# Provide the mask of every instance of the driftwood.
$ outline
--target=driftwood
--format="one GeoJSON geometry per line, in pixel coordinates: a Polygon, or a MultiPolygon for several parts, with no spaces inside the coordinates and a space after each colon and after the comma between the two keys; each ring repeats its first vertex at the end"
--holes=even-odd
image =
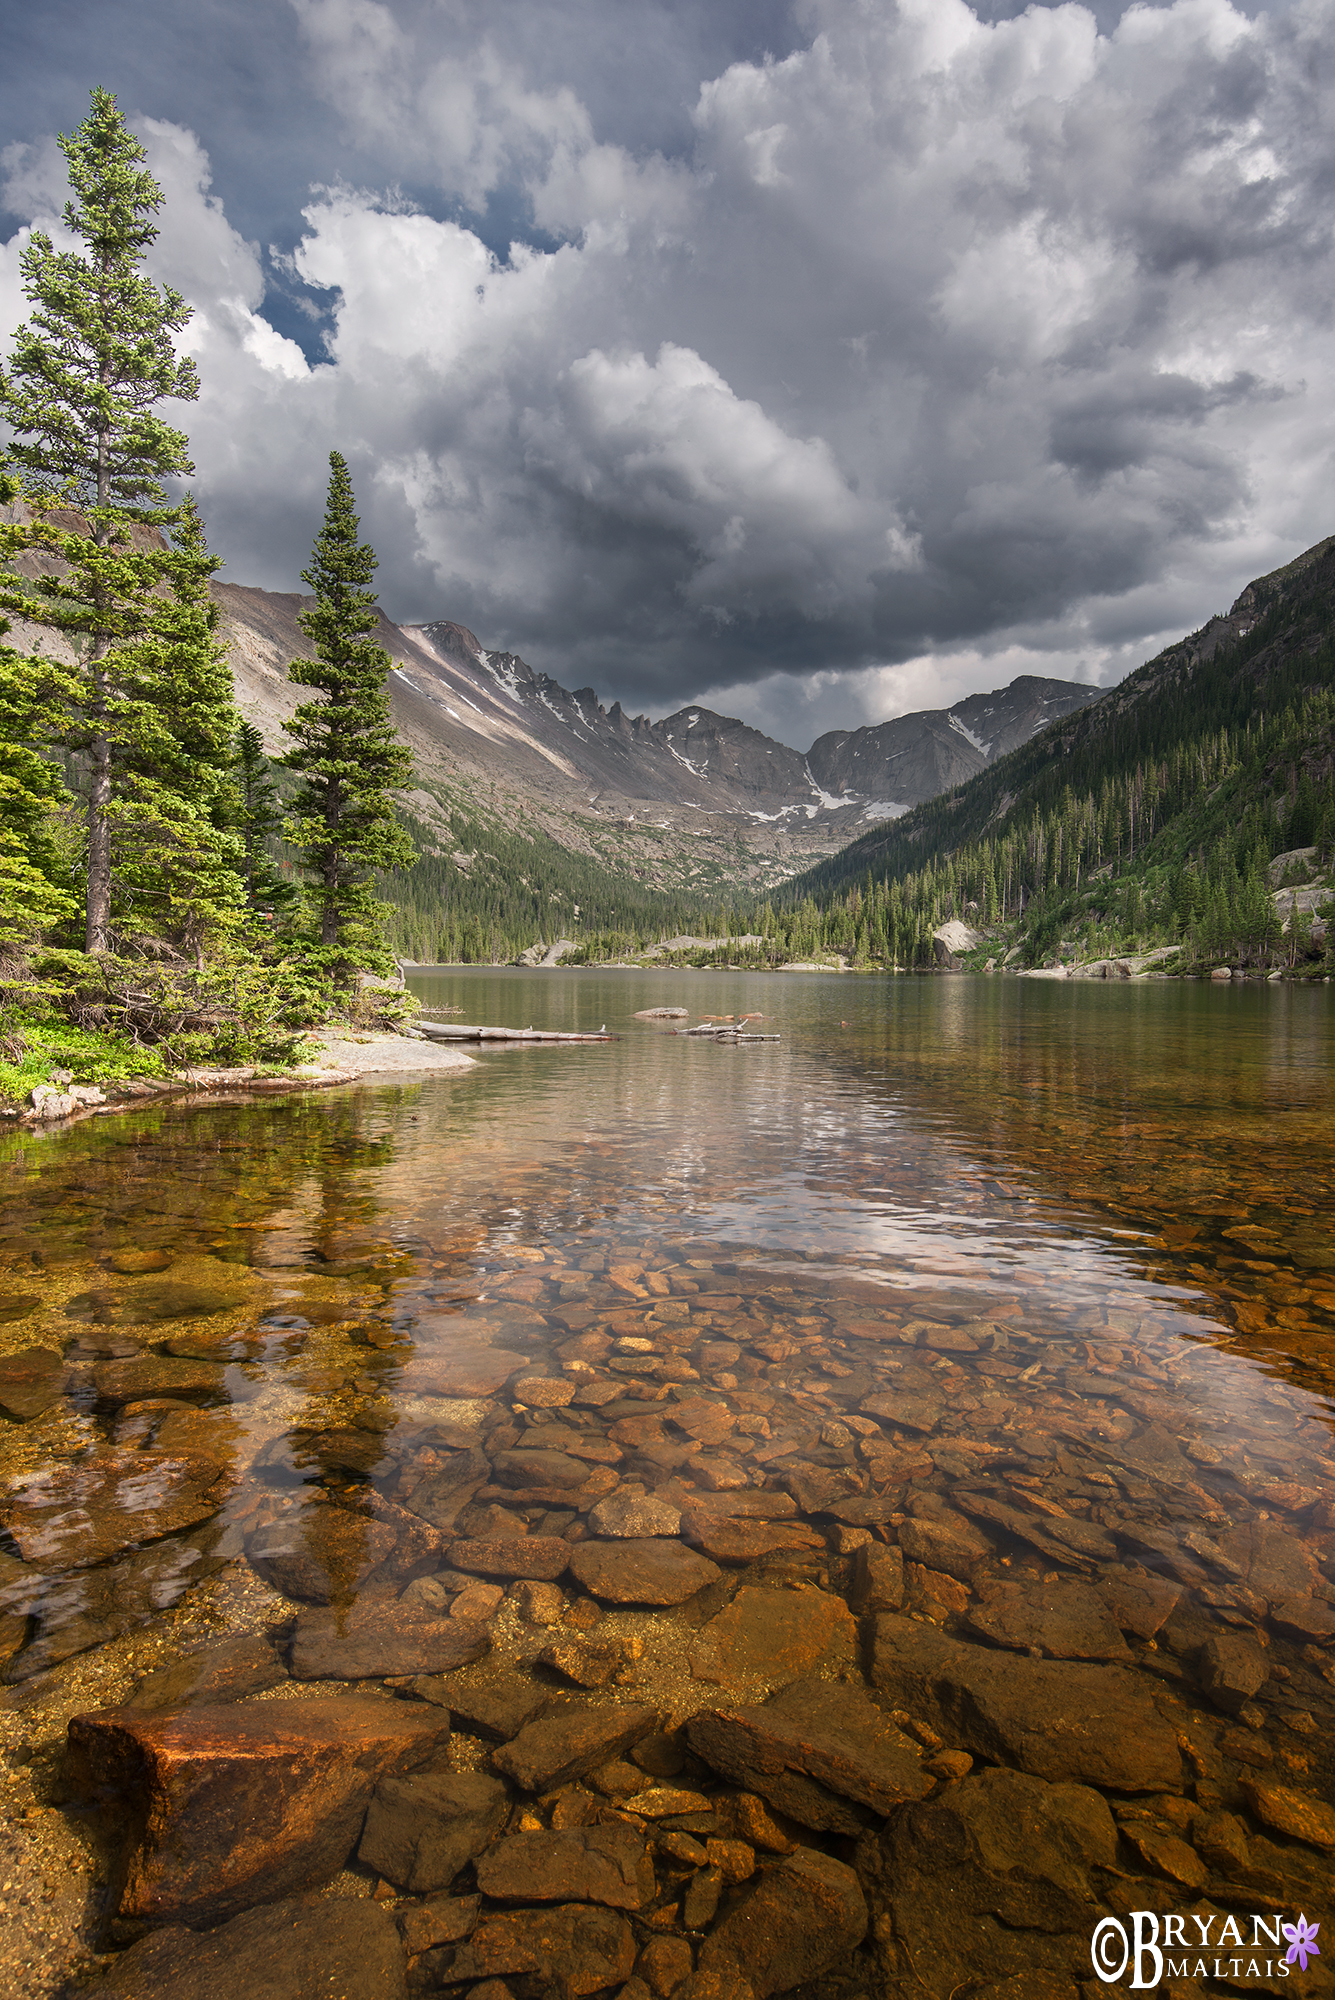
{"type": "Polygon", "coordinates": [[[737,1025],[731,1026],[722,1024],[708,1023],[693,1028],[673,1030],[675,1035],[692,1038],[704,1038],[716,1043],[740,1043],[778,1042],[781,1038],[779,1034],[764,1034],[749,1032],[737,1025]]]}
{"type": "Polygon", "coordinates": [[[537,1031],[533,1029],[520,1030],[498,1027],[455,1024],[419,1018],[415,1024],[421,1033],[433,1040],[497,1043],[586,1043],[609,1042],[619,1038],[603,1030],[595,1033],[537,1031]]]}

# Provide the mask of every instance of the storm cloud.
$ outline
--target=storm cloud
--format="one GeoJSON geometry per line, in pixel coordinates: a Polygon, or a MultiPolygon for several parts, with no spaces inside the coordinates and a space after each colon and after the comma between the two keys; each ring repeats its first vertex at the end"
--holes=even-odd
{"type": "MultiPolygon", "coordinates": [[[[1332,531],[1335,0],[1310,0],[1254,17],[1220,0],[1098,11],[1075,5],[972,9],[958,0],[813,0],[790,13],[747,6],[380,4],[380,0],[300,0],[270,10],[217,0],[200,12],[209,45],[259,35],[263,82],[235,63],[213,97],[171,83],[185,65],[168,43],[113,83],[168,197],[152,267],[196,304],[188,336],[205,388],[188,419],[209,531],[234,580],[292,589],[319,517],[328,449],[347,451],[391,616],[455,619],[566,681],[654,712],[705,699],[797,741],[1035,671],[1109,681],[1228,602],[1243,582],[1332,531]],[[288,125],[271,133],[256,96],[281,120],[274,66],[290,80],[288,125]]],[[[4,153],[11,236],[0,252],[0,326],[24,317],[16,261],[29,224],[51,228],[63,182],[51,120],[4,153]]],[[[26,58],[47,78],[37,111],[67,113],[37,41],[26,58]]]]}

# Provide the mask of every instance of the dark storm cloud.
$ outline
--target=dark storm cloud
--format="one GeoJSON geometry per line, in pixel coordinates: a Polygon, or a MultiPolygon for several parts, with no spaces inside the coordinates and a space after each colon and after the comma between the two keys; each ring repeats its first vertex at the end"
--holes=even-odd
{"type": "MultiPolygon", "coordinates": [[[[1335,0],[1305,0],[1262,16],[1211,0],[1130,9],[800,0],[792,7],[655,0],[293,0],[285,7],[210,0],[189,14],[106,0],[80,55],[136,115],[169,199],[157,264],[199,307],[191,337],[207,386],[191,426],[211,532],[236,578],[291,588],[310,543],[331,443],[349,451],[388,609],[404,620],[448,615],[566,679],[659,711],[702,696],[799,734],[994,684],[1003,668],[1111,677],[1330,527],[1333,138],[1327,63],[1335,0]]],[[[9,206],[18,222],[48,214],[56,197],[48,134],[82,115],[85,85],[55,53],[82,7],[58,0],[23,46],[35,89],[10,107],[9,206]]],[[[14,238],[6,254],[3,302],[19,318],[14,238]]]]}

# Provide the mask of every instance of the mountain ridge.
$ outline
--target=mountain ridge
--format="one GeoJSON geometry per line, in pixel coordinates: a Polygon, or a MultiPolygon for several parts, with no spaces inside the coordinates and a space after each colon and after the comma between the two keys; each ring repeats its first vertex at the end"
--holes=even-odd
{"type": "MultiPolygon", "coordinates": [[[[1099,699],[1102,690],[1030,677],[941,711],[927,711],[849,732],[827,732],[804,754],[735,718],[692,703],[656,721],[602,704],[592,686],[569,690],[513,653],[485,647],[471,630],[449,619],[397,626],[381,612],[377,637],[392,659],[391,692],[396,723],[418,759],[419,784],[407,800],[428,849],[444,847],[451,812],[461,807],[507,826],[529,823],[575,853],[673,892],[765,889],[784,881],[873,826],[984,767],[999,743],[1040,725],[1056,707],[1064,713],[1099,699]],[[992,745],[970,724],[999,710],[992,745]]],[[[281,724],[299,696],[286,674],[288,660],[311,650],[297,620],[305,598],[222,581],[215,583],[242,711],[260,726],[272,754],[282,748],[281,724]]]]}

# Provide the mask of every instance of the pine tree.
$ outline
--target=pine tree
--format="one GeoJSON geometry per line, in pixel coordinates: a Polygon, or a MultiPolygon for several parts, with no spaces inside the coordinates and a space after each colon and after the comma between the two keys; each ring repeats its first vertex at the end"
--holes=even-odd
{"type": "Polygon", "coordinates": [[[206,944],[239,932],[245,914],[238,798],[233,769],[233,737],[237,723],[228,657],[216,634],[221,615],[208,587],[209,574],[221,565],[207,553],[202,525],[192,499],[184,501],[171,541],[185,560],[170,580],[150,633],[120,653],[119,668],[125,718],[118,790],[109,808],[114,881],[121,905],[118,921],[188,950],[202,970],[206,944]]]}
{"type": "Polygon", "coordinates": [[[269,843],[282,832],[282,812],[259,727],[242,720],[236,733],[234,766],[239,803],[239,828],[242,844],[242,871],[247,903],[251,911],[267,919],[286,909],[293,900],[293,892],[270,857],[269,843]]]}
{"type": "MultiPolygon", "coordinates": [[[[78,905],[69,856],[60,834],[75,805],[58,768],[45,751],[53,708],[59,709],[67,690],[64,670],[0,643],[0,951],[24,947],[57,924],[76,915],[78,905]]],[[[8,622],[0,618],[0,637],[8,631],[8,622]]]]}
{"type": "Polygon", "coordinates": [[[389,654],[371,637],[378,625],[375,592],[369,587],[378,561],[370,545],[358,542],[359,526],[346,460],[332,451],[326,513],[309,568],[301,573],[315,594],[315,605],[299,614],[299,623],[316,648],[316,658],[291,661],[289,678],[320,690],[321,698],[301,705],[284,728],[296,745],[281,761],[304,779],[287,830],[311,874],[312,960],[344,988],[358,969],[391,971],[394,963],[386,939],[387,907],[368,886],[375,871],[409,866],[414,850],[394,814],[390,793],[413,782],[412,757],[396,738],[388,699],[389,654]]]}
{"type": "Polygon", "coordinates": [[[73,193],[62,220],[84,249],[56,252],[49,237],[35,232],[21,257],[24,291],[36,310],[16,334],[11,369],[0,377],[0,414],[11,433],[6,458],[22,479],[25,518],[0,526],[0,552],[37,551],[46,573],[33,578],[6,575],[0,585],[0,605],[69,640],[78,653],[80,685],[62,739],[85,773],[87,828],[85,936],[89,952],[108,950],[113,912],[113,815],[124,771],[146,755],[141,733],[145,710],[158,704],[144,686],[141,648],[162,614],[164,585],[180,602],[215,567],[197,540],[167,544],[158,530],[178,524],[181,509],[168,505],[162,480],[191,471],[186,437],[158,416],[159,403],[198,395],[194,364],[177,356],[173,340],[191,314],[176,292],[156,287],[140,273],[163,197],[109,93],[97,89],[86,124],[61,140],[73,193]]]}

